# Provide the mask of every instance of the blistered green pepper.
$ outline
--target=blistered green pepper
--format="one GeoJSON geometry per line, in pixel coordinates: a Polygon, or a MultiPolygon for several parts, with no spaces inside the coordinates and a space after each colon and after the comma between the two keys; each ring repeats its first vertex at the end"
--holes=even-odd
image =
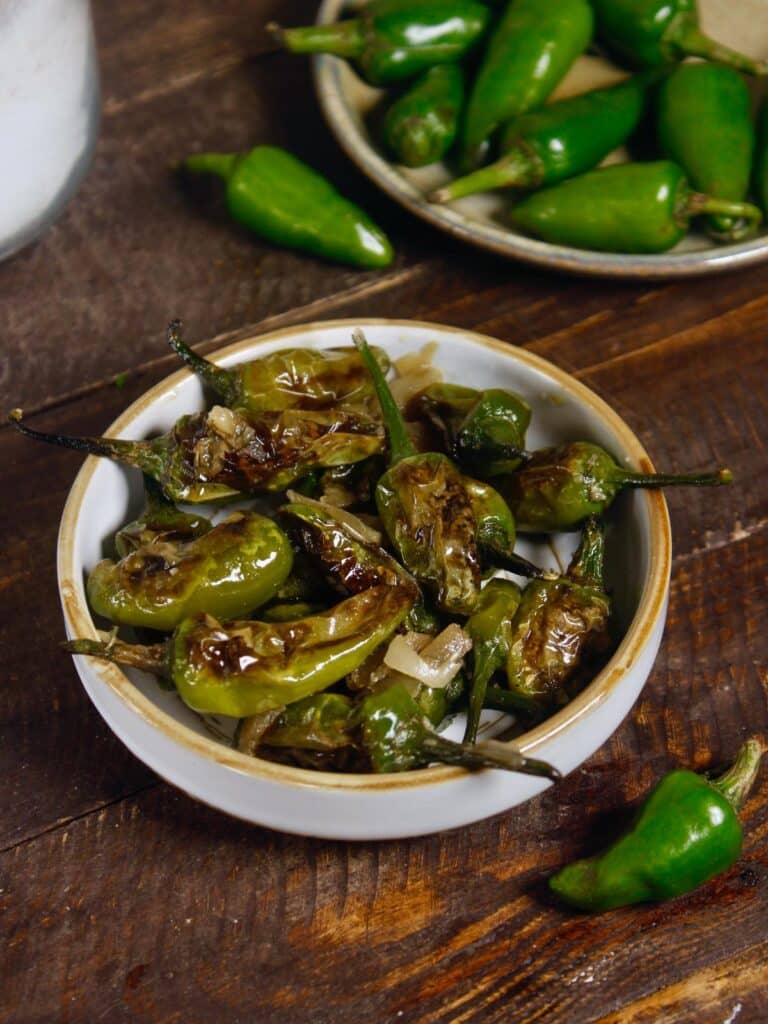
{"type": "Polygon", "coordinates": [[[256,756],[262,746],[316,751],[326,753],[346,748],[352,743],[351,724],[353,705],[349,697],[335,693],[318,693],[302,699],[277,712],[273,711],[243,719],[238,730],[237,749],[256,756]]]}
{"type": "Polygon", "coordinates": [[[652,67],[680,60],[687,56],[698,56],[754,74],[767,74],[768,62],[753,60],[711,39],[700,31],[696,0],[592,0],[595,16],[597,34],[603,42],[636,67],[652,67]]]}
{"type": "Polygon", "coordinates": [[[641,902],[667,900],[688,892],[732,866],[741,852],[743,834],[737,813],[753,784],[759,770],[764,744],[758,738],[751,738],[742,746],[731,769],[718,778],[709,780],[689,770],[675,770],[664,777],[645,800],[628,832],[604,852],[568,865],[550,879],[550,888],[564,902],[581,910],[598,912],[641,902]]]}
{"type": "Polygon", "coordinates": [[[94,612],[117,624],[171,631],[184,619],[201,612],[228,619],[243,615],[272,599],[291,570],[293,555],[288,538],[273,520],[252,512],[235,512],[203,535],[191,540],[171,540],[159,537],[129,553],[116,563],[108,559],[100,561],[89,575],[87,583],[88,600],[94,612]]]}
{"type": "Polygon", "coordinates": [[[259,236],[279,246],[304,250],[327,259],[365,268],[381,268],[389,265],[393,258],[392,247],[384,232],[356,205],[342,196],[324,177],[290,153],[275,146],[260,145],[243,154],[204,153],[191,155],[181,164],[188,174],[213,174],[225,181],[227,206],[233,219],[259,236]]]}
{"type": "Polygon", "coordinates": [[[490,14],[486,6],[473,0],[371,0],[354,19],[287,30],[271,23],[268,27],[279,44],[294,53],[327,53],[353,60],[362,77],[374,85],[385,85],[414,76],[434,66],[459,60],[481,37],[490,19],[490,14]]]}
{"type": "Polygon", "coordinates": [[[130,645],[114,639],[102,643],[85,639],[68,642],[64,646],[70,653],[89,655],[133,666],[172,681],[184,703],[197,712],[246,717],[286,705],[326,689],[359,666],[371,652],[393,635],[413,603],[405,588],[392,588],[381,585],[354,595],[325,612],[308,618],[279,623],[237,621],[222,623],[204,614],[182,621],[167,643],[150,646],[130,645]]]}
{"type": "Polygon", "coordinates": [[[462,158],[467,169],[474,169],[487,160],[494,134],[501,124],[527,111],[541,106],[576,59],[586,48],[592,36],[593,20],[592,10],[587,0],[511,0],[493,31],[468,101],[462,140],[462,158]]]}
{"type": "Polygon", "coordinates": [[[674,485],[715,486],[732,482],[732,474],[726,468],[715,472],[676,475],[638,472],[620,467],[604,449],[593,443],[580,441],[535,451],[522,468],[499,483],[509,506],[513,511],[519,529],[528,532],[551,532],[576,528],[588,516],[604,514],[621,490],[628,487],[651,488],[674,485]]]}
{"type": "MultiPolygon", "coordinates": [[[[168,341],[171,347],[217,396],[225,406],[246,410],[251,414],[274,413],[297,407],[305,409],[327,409],[342,403],[356,405],[374,397],[370,379],[357,351],[353,347],[329,349],[293,348],[279,350],[228,368],[214,364],[200,356],[186,345],[181,334],[181,321],[173,320],[168,329],[168,341]]],[[[389,369],[389,359],[383,350],[376,348],[373,353],[385,372],[389,369]]]]}
{"type": "Polygon", "coordinates": [[[465,624],[465,629],[472,639],[473,670],[464,741],[472,744],[476,738],[481,712],[485,704],[485,697],[488,684],[493,675],[505,665],[512,637],[511,624],[521,600],[522,592],[513,582],[498,578],[490,581],[481,592],[476,608],[465,624]]]}
{"type": "Polygon", "coordinates": [[[611,605],[603,580],[604,532],[600,520],[591,517],[585,524],[584,535],[565,576],[552,580],[534,580],[526,587],[511,625],[506,660],[507,688],[536,716],[549,712],[571,699],[566,686],[589,654],[605,652],[610,647],[609,624],[611,605]]]}
{"type": "Polygon", "coordinates": [[[516,204],[510,212],[510,224],[519,230],[554,244],[607,252],[654,253],[666,251],[678,243],[687,233],[692,217],[711,214],[744,219],[757,225],[763,216],[753,204],[717,198],[692,190],[682,169],[669,160],[647,163],[627,163],[600,168],[531,194],[516,204]]]}
{"type": "Polygon", "coordinates": [[[421,167],[439,160],[448,152],[456,138],[464,97],[464,72],[457,64],[444,64],[431,68],[388,108],[382,124],[383,141],[391,156],[398,162],[409,167],[421,167]]]}
{"type": "Polygon", "coordinates": [[[284,490],[317,467],[343,465],[363,460],[380,451],[384,444],[379,420],[356,409],[308,410],[290,408],[275,414],[251,417],[240,411],[216,405],[210,411],[181,417],[171,431],[152,440],[134,441],[101,437],[74,437],[42,433],[22,424],[22,410],[14,410],[8,419],[21,432],[34,439],[115,460],[138,468],[158,482],[170,500],[193,503],[232,499],[246,494],[284,490]]]}
{"type": "Polygon", "coordinates": [[[212,527],[211,521],[199,514],[183,512],[174,504],[166,499],[158,483],[150,477],[144,476],[145,506],[139,518],[125,525],[115,534],[115,546],[118,556],[122,558],[156,541],[178,542],[194,540],[209,532],[212,527]]]}
{"type": "MultiPolygon", "coordinates": [[[[752,122],[750,93],[741,75],[730,67],[702,62],[681,64],[663,82],[658,95],[658,140],[663,153],[682,167],[693,188],[700,192],[725,200],[744,201],[749,188],[756,134],[752,122]]],[[[728,217],[714,215],[707,218],[708,230],[720,241],[737,241],[754,232],[756,225],[755,219],[734,220],[728,217]]]]}

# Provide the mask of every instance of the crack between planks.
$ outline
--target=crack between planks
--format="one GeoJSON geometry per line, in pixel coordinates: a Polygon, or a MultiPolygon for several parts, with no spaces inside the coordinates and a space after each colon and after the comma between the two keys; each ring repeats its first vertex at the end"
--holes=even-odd
{"type": "Polygon", "coordinates": [[[672,562],[673,567],[683,565],[696,558],[704,556],[716,551],[749,541],[764,531],[768,525],[768,516],[746,526],[741,525],[728,536],[717,540],[711,544],[696,548],[673,557],[672,562]]]}

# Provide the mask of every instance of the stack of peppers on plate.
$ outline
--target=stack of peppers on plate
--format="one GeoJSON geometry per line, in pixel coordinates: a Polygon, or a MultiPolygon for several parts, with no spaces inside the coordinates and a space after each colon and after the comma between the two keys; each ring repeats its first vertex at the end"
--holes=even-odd
{"type": "MultiPolygon", "coordinates": [[[[567,704],[605,662],[615,641],[610,597],[604,581],[605,514],[622,488],[728,483],[729,471],[685,475],[641,474],[620,467],[603,448],[583,440],[531,452],[524,445],[531,412],[523,397],[501,389],[476,390],[448,383],[432,383],[410,399],[408,424],[386,381],[390,359],[354,330],[355,348],[281,350],[230,369],[211,364],[186,346],[177,320],[169,328],[169,342],[216,396],[209,409],[180,418],[168,433],[146,441],[41,434],[26,425],[19,409],[10,416],[16,428],[34,438],[117,460],[144,472],[146,501],[143,513],[116,533],[113,556],[98,563],[88,576],[87,593],[93,612],[115,627],[103,640],[71,640],[65,649],[150,671],[195,711],[239,718],[234,742],[242,752],[313,770],[397,772],[440,762],[472,769],[492,767],[557,779],[557,769],[506,744],[477,738],[483,708],[507,710],[518,733],[567,704]],[[581,528],[581,540],[565,572],[544,572],[514,551],[517,530],[539,534],[581,528]],[[439,729],[456,710],[467,710],[463,742],[450,741],[439,729]],[[196,506],[237,500],[239,506],[214,525],[196,506]],[[117,636],[121,626],[135,631],[127,639],[117,636]]],[[[573,865],[552,882],[563,897],[592,910],[681,891],[679,881],[646,877],[642,846],[673,818],[685,885],[696,884],[738,856],[741,832],[734,810],[759,765],[761,745],[753,740],[724,779],[711,784],[688,772],[675,773],[661,784],[618,854],[573,865]],[[691,808],[683,818],[669,809],[678,798],[691,808]],[[630,885],[625,875],[628,863],[643,877],[630,885]]]]}

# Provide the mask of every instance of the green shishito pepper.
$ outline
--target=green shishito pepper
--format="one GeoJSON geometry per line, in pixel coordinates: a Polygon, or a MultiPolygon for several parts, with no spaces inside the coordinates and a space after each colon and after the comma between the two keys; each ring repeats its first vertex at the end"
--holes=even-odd
{"type": "Polygon", "coordinates": [[[505,665],[512,637],[511,627],[513,618],[520,604],[522,593],[519,587],[511,581],[499,578],[490,580],[481,593],[474,611],[467,621],[464,628],[472,639],[473,672],[464,738],[464,743],[475,743],[481,712],[484,706],[488,682],[494,674],[505,665]]]}
{"type": "Polygon", "coordinates": [[[499,142],[499,150],[503,155],[495,162],[438,189],[428,197],[433,202],[444,203],[475,193],[507,187],[530,190],[553,184],[596,167],[608,154],[625,142],[636,128],[644,109],[648,87],[658,78],[654,72],[647,75],[639,75],[608,88],[598,89],[548,105],[515,118],[503,127],[499,142]]]}
{"type": "Polygon", "coordinates": [[[743,841],[743,832],[737,813],[756,778],[764,748],[761,740],[753,737],[742,746],[731,769],[719,778],[709,780],[689,770],[675,770],[664,777],[646,799],[628,832],[605,852],[569,864],[549,880],[551,890],[567,904],[584,911],[599,912],[642,902],[667,900],[688,892],[731,867],[739,857],[743,841]]]}
{"type": "Polygon", "coordinates": [[[697,56],[731,66],[749,73],[762,75],[768,73],[768,62],[753,60],[716,42],[700,31],[696,0],[591,0],[594,10],[597,34],[607,46],[614,50],[634,67],[652,67],[680,60],[687,56],[697,56]]]}
{"type": "Polygon", "coordinates": [[[754,188],[757,200],[763,212],[764,216],[768,216],[768,97],[763,102],[758,114],[758,125],[754,174],[754,188]]]}
{"type": "Polygon", "coordinates": [[[667,251],[686,235],[691,217],[710,214],[746,219],[755,224],[762,220],[761,212],[752,204],[717,198],[692,190],[682,169],[669,160],[647,163],[629,163],[606,167],[578,176],[525,197],[510,212],[510,222],[515,228],[554,244],[607,252],[654,253],[667,251]]]}
{"type": "Polygon", "coordinates": [[[287,29],[272,23],[267,26],[281,46],[294,53],[327,53],[352,60],[364,79],[373,85],[384,86],[419,74],[437,65],[459,60],[481,37],[490,19],[490,12],[486,6],[473,0],[372,0],[355,18],[334,23],[287,29]]]}
{"type": "Polygon", "coordinates": [[[184,703],[197,712],[245,717],[287,705],[331,686],[357,667],[400,626],[414,600],[408,590],[381,585],[349,597],[324,613],[288,622],[231,621],[223,624],[204,614],[182,621],[167,643],[150,646],[130,645],[114,639],[104,642],[81,639],[63,645],[69,652],[102,658],[138,668],[172,681],[184,703]]]}
{"type": "Polygon", "coordinates": [[[439,609],[455,614],[471,614],[480,592],[481,549],[489,549],[496,563],[527,575],[540,575],[540,570],[512,552],[515,534],[514,520],[503,499],[493,488],[462,475],[447,456],[438,452],[418,453],[409,436],[405,423],[378,364],[371,353],[362,331],[354,330],[353,338],[370,372],[381,407],[389,444],[389,467],[376,486],[376,504],[384,529],[402,564],[420,582],[434,589],[439,609]]]}
{"type": "Polygon", "coordinates": [[[244,411],[215,406],[207,412],[182,416],[168,433],[150,440],[136,441],[103,437],[75,437],[39,432],[22,423],[23,411],[14,409],[8,420],[21,432],[34,439],[94,455],[103,456],[136,468],[158,481],[169,500],[193,503],[232,499],[243,495],[284,490],[317,468],[355,463],[379,452],[384,447],[379,420],[359,409],[286,409],[279,413],[248,416],[244,411]]]}
{"type": "Polygon", "coordinates": [[[115,534],[115,546],[118,557],[122,558],[157,541],[182,542],[192,541],[208,533],[212,528],[211,522],[200,514],[184,512],[166,499],[158,483],[150,477],[144,476],[145,506],[139,518],[125,525],[115,534]]]}
{"type": "Polygon", "coordinates": [[[592,10],[587,0],[511,0],[493,31],[468,100],[462,140],[462,161],[469,171],[487,160],[494,134],[501,124],[542,104],[590,42],[593,26],[592,10]]]}
{"type": "Polygon", "coordinates": [[[161,536],[131,552],[116,563],[107,559],[98,563],[88,577],[87,592],[89,602],[94,611],[116,624],[171,631],[184,619],[204,611],[218,617],[228,619],[243,615],[272,599],[291,570],[293,555],[288,538],[273,520],[252,512],[235,512],[203,535],[191,540],[170,540],[161,536]]]}
{"type": "MultiPolygon", "coordinates": [[[[698,191],[721,199],[740,201],[745,200],[749,188],[756,134],[752,122],[750,93],[741,75],[730,67],[698,62],[678,66],[661,86],[658,99],[658,140],[664,154],[681,166],[692,186],[698,191]]],[[[707,219],[708,229],[718,240],[737,241],[755,231],[756,224],[753,218],[735,222],[732,218],[714,215],[707,219]]]]}
{"type": "MultiPolygon", "coordinates": [[[[324,409],[341,404],[363,404],[374,395],[369,376],[355,348],[320,349],[300,348],[282,349],[228,368],[214,364],[197,354],[182,340],[181,321],[175,320],[168,325],[168,344],[226,406],[246,410],[251,414],[272,413],[298,407],[305,409],[324,409]]],[[[386,373],[391,363],[383,350],[376,348],[373,353],[386,373]]]]}
{"type": "Polygon", "coordinates": [[[390,265],[393,257],[392,247],[384,232],[356,205],[341,196],[325,178],[290,153],[275,146],[260,145],[243,154],[208,153],[191,155],[182,162],[183,169],[190,174],[215,174],[225,181],[227,206],[233,219],[266,240],[280,246],[304,250],[327,259],[365,268],[381,268],[390,265]]]}
{"type": "Polygon", "coordinates": [[[464,98],[464,72],[457,64],[445,64],[431,68],[388,108],[382,126],[382,133],[385,146],[396,161],[408,167],[421,167],[441,159],[452,146],[457,134],[464,98]]]}
{"type": "Polygon", "coordinates": [[[515,473],[504,479],[500,486],[521,531],[536,533],[575,529],[589,516],[602,515],[609,507],[619,492],[626,487],[653,488],[665,486],[718,486],[732,482],[731,470],[723,468],[714,473],[674,474],[643,473],[621,468],[603,448],[590,442],[577,441],[534,452],[527,463],[515,473]]]}
{"type": "Polygon", "coordinates": [[[500,389],[475,390],[457,385],[438,383],[429,386],[418,396],[417,407],[439,431],[446,447],[459,462],[472,468],[477,475],[483,478],[512,472],[519,466],[524,456],[525,437],[531,416],[531,409],[521,397],[511,392],[500,389]]]}

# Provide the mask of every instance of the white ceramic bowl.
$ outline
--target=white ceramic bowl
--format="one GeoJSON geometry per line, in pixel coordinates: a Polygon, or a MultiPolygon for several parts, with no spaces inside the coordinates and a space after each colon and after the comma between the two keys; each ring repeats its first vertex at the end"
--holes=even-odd
{"type": "MultiPolygon", "coordinates": [[[[720,246],[695,229],[672,251],[656,255],[627,255],[596,252],[555,245],[525,236],[504,225],[504,212],[512,194],[509,190],[470,196],[444,206],[429,203],[424,195],[451,179],[450,171],[442,162],[414,170],[391,163],[372,139],[365,118],[382,98],[384,92],[364,84],[347,61],[325,55],[314,58],[315,88],[326,120],[342,149],[371,180],[397,202],[422,219],[464,241],[506,257],[573,273],[624,278],[662,279],[716,273],[768,260],[768,228],[751,240],[720,246]]],[[[765,0],[699,0],[702,28],[721,42],[756,58],[768,58],[768,23],[765,0]]],[[[556,100],[615,83],[629,74],[600,57],[581,56],[551,98],[556,100]]],[[[322,0],[317,20],[324,24],[338,20],[349,6],[348,0],[322,0]]],[[[627,158],[626,150],[619,149],[604,162],[613,163],[627,158]]],[[[765,87],[754,81],[750,82],[756,98],[765,87]]]]}
{"type": "MultiPolygon", "coordinates": [[[[314,772],[255,759],[231,749],[221,737],[231,733],[233,721],[201,719],[147,675],[84,657],[74,659],[84,686],[103,718],[134,754],[163,777],[192,796],[239,818],[285,831],[340,839],[379,839],[424,834],[463,825],[510,808],[541,792],[549,784],[537,778],[493,770],[474,773],[442,766],[392,775],[349,775],[314,772]]],[[[532,448],[576,437],[601,443],[628,465],[650,471],[651,465],[637,438],[609,406],[578,381],[536,356],[493,339],[456,328],[406,321],[367,320],[325,322],[290,328],[233,345],[216,354],[216,360],[227,366],[284,347],[302,345],[318,348],[350,344],[352,327],[363,326],[369,339],[396,358],[435,342],[434,362],[448,379],[477,387],[503,386],[521,393],[534,409],[529,439],[532,448]]],[[[658,491],[623,493],[612,508],[608,561],[617,614],[625,635],[616,652],[592,683],[566,707],[515,742],[526,752],[554,763],[564,774],[573,770],[611,735],[633,705],[650,672],[663,631],[669,580],[671,539],[665,501],[658,491]]],[[[59,585],[68,637],[97,637],[85,596],[84,576],[101,557],[103,542],[131,517],[141,500],[140,474],[90,456],[77,476],[63,513],[58,546],[59,585]]],[[[196,378],[183,369],[139,398],[107,431],[114,436],[137,438],[169,428],[180,415],[202,407],[202,391],[196,378]]],[[[555,564],[551,547],[521,544],[518,549],[546,564],[555,564]]],[[[579,537],[571,533],[556,538],[557,555],[566,560],[579,537]]],[[[486,735],[495,733],[508,719],[485,712],[486,735]]],[[[453,735],[460,736],[461,724],[453,723],[453,735]]]]}

